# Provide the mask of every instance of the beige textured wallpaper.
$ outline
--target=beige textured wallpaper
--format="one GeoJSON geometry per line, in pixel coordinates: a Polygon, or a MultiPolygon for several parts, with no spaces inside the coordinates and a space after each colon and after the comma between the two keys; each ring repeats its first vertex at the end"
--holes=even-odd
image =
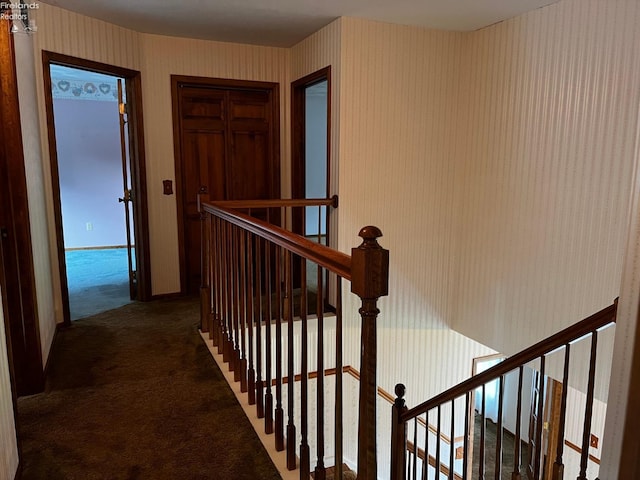
{"type": "MultiPolygon", "coordinates": [[[[15,426],[12,393],[10,384],[5,333],[5,328],[0,328],[0,479],[12,480],[15,476],[19,463],[15,426]]],[[[2,304],[0,301],[0,320],[4,325],[4,320],[2,308],[2,304]]]]}

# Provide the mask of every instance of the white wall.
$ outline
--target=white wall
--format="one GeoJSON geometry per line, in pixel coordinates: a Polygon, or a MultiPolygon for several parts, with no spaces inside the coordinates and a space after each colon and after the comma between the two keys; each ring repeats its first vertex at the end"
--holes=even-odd
{"type": "Polygon", "coordinates": [[[7,353],[2,302],[0,302],[0,480],[13,480],[17,471],[19,459],[18,454],[13,405],[13,400],[9,376],[9,367],[7,353]]]}

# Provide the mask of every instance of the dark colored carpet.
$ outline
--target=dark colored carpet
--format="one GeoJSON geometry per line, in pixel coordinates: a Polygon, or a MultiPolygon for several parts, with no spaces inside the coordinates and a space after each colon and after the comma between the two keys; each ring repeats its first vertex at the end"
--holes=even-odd
{"type": "MultiPolygon", "coordinates": [[[[496,462],[497,425],[490,420],[486,420],[485,439],[484,466],[485,478],[495,478],[496,462]]],[[[514,453],[515,437],[508,431],[503,428],[502,449],[502,469],[501,480],[511,480],[514,469],[514,462],[515,458],[514,453]]],[[[475,415],[474,436],[472,480],[479,479],[480,458],[481,416],[478,414],[475,415]]],[[[528,444],[521,441],[521,454],[519,463],[521,475],[523,479],[527,479],[526,470],[526,466],[528,462],[528,444]]]]}
{"type": "Polygon", "coordinates": [[[75,322],[68,328],[59,332],[51,359],[46,391],[41,394],[20,399],[18,403],[20,436],[23,450],[23,479],[155,479],[276,479],[280,477],[198,333],[198,303],[193,298],[132,304],[75,322]]]}

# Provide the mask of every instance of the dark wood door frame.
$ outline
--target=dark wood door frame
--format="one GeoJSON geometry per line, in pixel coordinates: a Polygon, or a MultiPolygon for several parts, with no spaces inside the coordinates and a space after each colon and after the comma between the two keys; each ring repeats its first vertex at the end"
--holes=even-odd
{"type": "Polygon", "coordinates": [[[187,271],[187,262],[185,250],[185,233],[184,228],[185,220],[182,206],[184,201],[182,189],[183,180],[182,175],[182,154],[183,148],[181,142],[181,125],[179,103],[179,89],[185,86],[229,90],[250,90],[269,91],[271,96],[273,106],[272,111],[271,148],[275,166],[271,172],[273,186],[279,193],[280,189],[280,110],[279,83],[189,76],[173,75],[171,77],[174,145],[176,197],[179,247],[181,293],[186,293],[188,288],[187,271]]]}
{"type": "Polygon", "coordinates": [[[19,107],[14,44],[10,32],[11,22],[4,18],[0,21],[0,124],[2,128],[0,149],[0,279],[9,364],[13,395],[25,395],[42,391],[44,383],[36,291],[24,156],[19,107]]]}
{"type": "MultiPolygon", "coordinates": [[[[327,185],[326,197],[330,197],[331,159],[331,66],[328,66],[295,81],[291,83],[292,107],[291,113],[292,129],[291,137],[292,141],[292,198],[305,198],[305,112],[305,92],[307,88],[326,80],[327,84],[327,185]]],[[[294,232],[303,233],[303,220],[302,211],[294,213],[293,224],[294,232]]],[[[327,240],[330,234],[327,230],[327,240]]]]}
{"type": "Polygon", "coordinates": [[[124,78],[127,98],[127,106],[131,134],[130,138],[132,190],[133,190],[134,222],[133,226],[136,242],[136,262],[137,300],[148,301],[151,297],[149,238],[146,175],[142,107],[142,92],[140,72],[124,68],[47,51],[42,51],[44,90],[48,131],[48,140],[51,170],[58,257],[62,297],[64,324],[70,324],[69,296],[67,280],[61,205],[57,151],[50,70],[50,65],[54,64],[92,71],[124,78]]]}

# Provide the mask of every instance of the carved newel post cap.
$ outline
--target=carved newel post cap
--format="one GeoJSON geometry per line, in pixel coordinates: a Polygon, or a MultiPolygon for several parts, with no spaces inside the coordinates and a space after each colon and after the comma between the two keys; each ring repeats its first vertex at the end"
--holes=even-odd
{"type": "Polygon", "coordinates": [[[388,286],[389,252],[378,244],[377,239],[382,236],[381,230],[374,226],[365,226],[360,230],[359,235],[363,240],[362,244],[357,247],[352,249],[352,266],[351,291],[362,299],[373,300],[377,300],[379,297],[388,295],[388,286]]]}
{"type": "Polygon", "coordinates": [[[383,236],[382,231],[378,227],[372,226],[364,226],[360,231],[358,235],[363,239],[363,243],[359,248],[377,247],[378,245],[376,239],[383,236]]]}
{"type": "Polygon", "coordinates": [[[405,402],[404,397],[406,390],[406,388],[404,384],[398,384],[395,386],[395,390],[396,398],[394,402],[396,409],[404,409],[405,407],[405,402]]]}

